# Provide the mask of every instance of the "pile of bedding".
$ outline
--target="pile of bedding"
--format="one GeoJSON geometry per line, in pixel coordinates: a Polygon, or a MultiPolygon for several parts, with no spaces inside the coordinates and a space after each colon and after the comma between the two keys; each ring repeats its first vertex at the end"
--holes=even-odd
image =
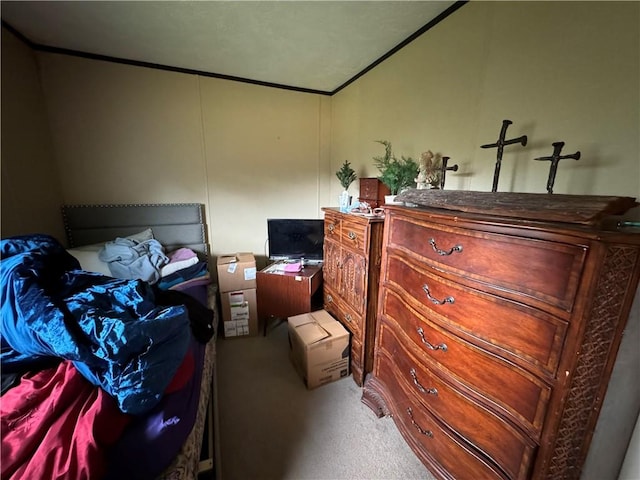
{"type": "Polygon", "coordinates": [[[112,241],[69,249],[68,252],[77,259],[84,270],[98,272],[108,276],[125,279],[140,279],[152,284],[157,284],[164,289],[174,289],[179,290],[198,285],[205,285],[211,282],[206,262],[200,260],[195,252],[187,248],[180,248],[166,253],[164,247],[153,236],[153,231],[149,228],[128,237],[118,237],[112,241]]]}
{"type": "Polygon", "coordinates": [[[136,445],[139,458],[135,478],[152,478],[168,465],[193,426],[202,372],[205,344],[214,335],[213,312],[179,289],[167,290],[186,282],[206,284],[209,280],[205,265],[187,251],[167,255],[153,238],[114,241],[115,248],[126,247],[117,254],[105,245],[91,253],[108,259],[109,275],[85,269],[78,260],[52,237],[45,235],[32,235],[0,240],[0,293],[0,356],[3,381],[0,420],[2,431],[0,474],[1,478],[101,478],[126,474],[130,466],[117,463],[124,455],[113,456],[107,466],[106,457],[114,452],[123,452],[126,446],[136,445]],[[181,272],[183,280],[163,289],[160,283],[181,272]],[[185,270],[200,265],[195,277],[185,276],[185,270]],[[169,269],[162,273],[163,267],[184,262],[169,269]]]}

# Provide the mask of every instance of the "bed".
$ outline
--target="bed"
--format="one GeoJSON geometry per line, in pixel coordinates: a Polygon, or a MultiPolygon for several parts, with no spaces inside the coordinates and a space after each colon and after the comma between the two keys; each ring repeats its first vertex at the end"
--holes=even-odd
{"type": "Polygon", "coordinates": [[[209,479],[219,476],[216,406],[215,346],[217,325],[216,288],[209,277],[207,231],[202,204],[160,204],[152,205],[63,205],[62,212],[67,238],[65,244],[47,235],[32,235],[2,240],[2,421],[1,478],[131,478],[194,479],[204,473],[209,479]],[[136,253],[136,259],[122,263],[122,251],[109,248],[136,253]],[[120,254],[116,262],[108,254],[120,254]]]}

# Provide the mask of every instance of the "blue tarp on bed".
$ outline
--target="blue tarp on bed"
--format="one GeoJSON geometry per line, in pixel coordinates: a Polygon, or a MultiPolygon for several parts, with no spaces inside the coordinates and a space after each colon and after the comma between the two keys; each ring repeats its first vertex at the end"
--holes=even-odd
{"type": "Polygon", "coordinates": [[[1,352],[0,357],[3,370],[22,369],[45,358],[58,358],[72,360],[79,371],[91,382],[102,387],[116,399],[122,411],[133,414],[143,413],[153,407],[159,400],[186,354],[190,338],[189,318],[185,306],[160,307],[156,305],[153,292],[148,284],[138,280],[122,280],[80,270],[78,262],[52,237],[45,235],[31,235],[0,240],[1,352]]]}

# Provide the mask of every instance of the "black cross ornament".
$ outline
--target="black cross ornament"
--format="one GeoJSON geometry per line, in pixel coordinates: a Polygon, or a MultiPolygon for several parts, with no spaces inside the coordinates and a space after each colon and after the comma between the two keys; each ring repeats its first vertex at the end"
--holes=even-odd
{"type": "Polygon", "coordinates": [[[521,143],[522,146],[526,146],[527,142],[527,137],[526,135],[505,141],[506,131],[509,125],[513,123],[509,120],[503,120],[501,131],[498,139],[496,143],[482,145],[481,148],[493,148],[497,147],[497,156],[493,181],[492,192],[496,192],[497,188],[501,165],[503,152],[505,146],[517,143],[521,143]]]}
{"type": "Polygon", "coordinates": [[[442,157],[441,166],[440,185],[440,189],[442,190],[444,189],[445,181],[446,171],[454,171],[454,172],[458,170],[458,165],[456,164],[450,167],[447,167],[448,159],[449,161],[450,157],[442,157]]]}
{"type": "Polygon", "coordinates": [[[534,160],[546,161],[550,161],[551,162],[549,174],[546,188],[548,193],[553,193],[553,187],[555,180],[558,164],[560,160],[565,159],[572,159],[579,160],[581,155],[580,150],[573,154],[561,156],[560,153],[565,143],[561,141],[552,143],[554,150],[552,155],[547,157],[539,157],[534,160]]]}

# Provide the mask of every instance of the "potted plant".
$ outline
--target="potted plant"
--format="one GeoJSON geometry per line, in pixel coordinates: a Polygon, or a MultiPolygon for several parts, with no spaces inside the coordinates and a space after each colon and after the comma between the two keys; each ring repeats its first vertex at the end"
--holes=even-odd
{"type": "Polygon", "coordinates": [[[340,195],[339,200],[340,212],[348,212],[348,209],[351,202],[351,197],[348,192],[348,189],[352,182],[356,180],[357,176],[355,172],[351,167],[349,162],[345,160],[343,165],[336,173],[337,178],[339,179],[340,183],[343,188],[343,192],[340,195]]]}
{"type": "Polygon", "coordinates": [[[396,195],[405,189],[415,184],[415,180],[418,174],[418,163],[410,157],[401,156],[399,160],[392,152],[392,148],[391,143],[385,140],[378,140],[377,142],[385,146],[385,152],[384,156],[374,157],[374,165],[379,169],[380,173],[379,180],[389,188],[391,194],[386,199],[386,203],[394,203],[396,195]]]}

